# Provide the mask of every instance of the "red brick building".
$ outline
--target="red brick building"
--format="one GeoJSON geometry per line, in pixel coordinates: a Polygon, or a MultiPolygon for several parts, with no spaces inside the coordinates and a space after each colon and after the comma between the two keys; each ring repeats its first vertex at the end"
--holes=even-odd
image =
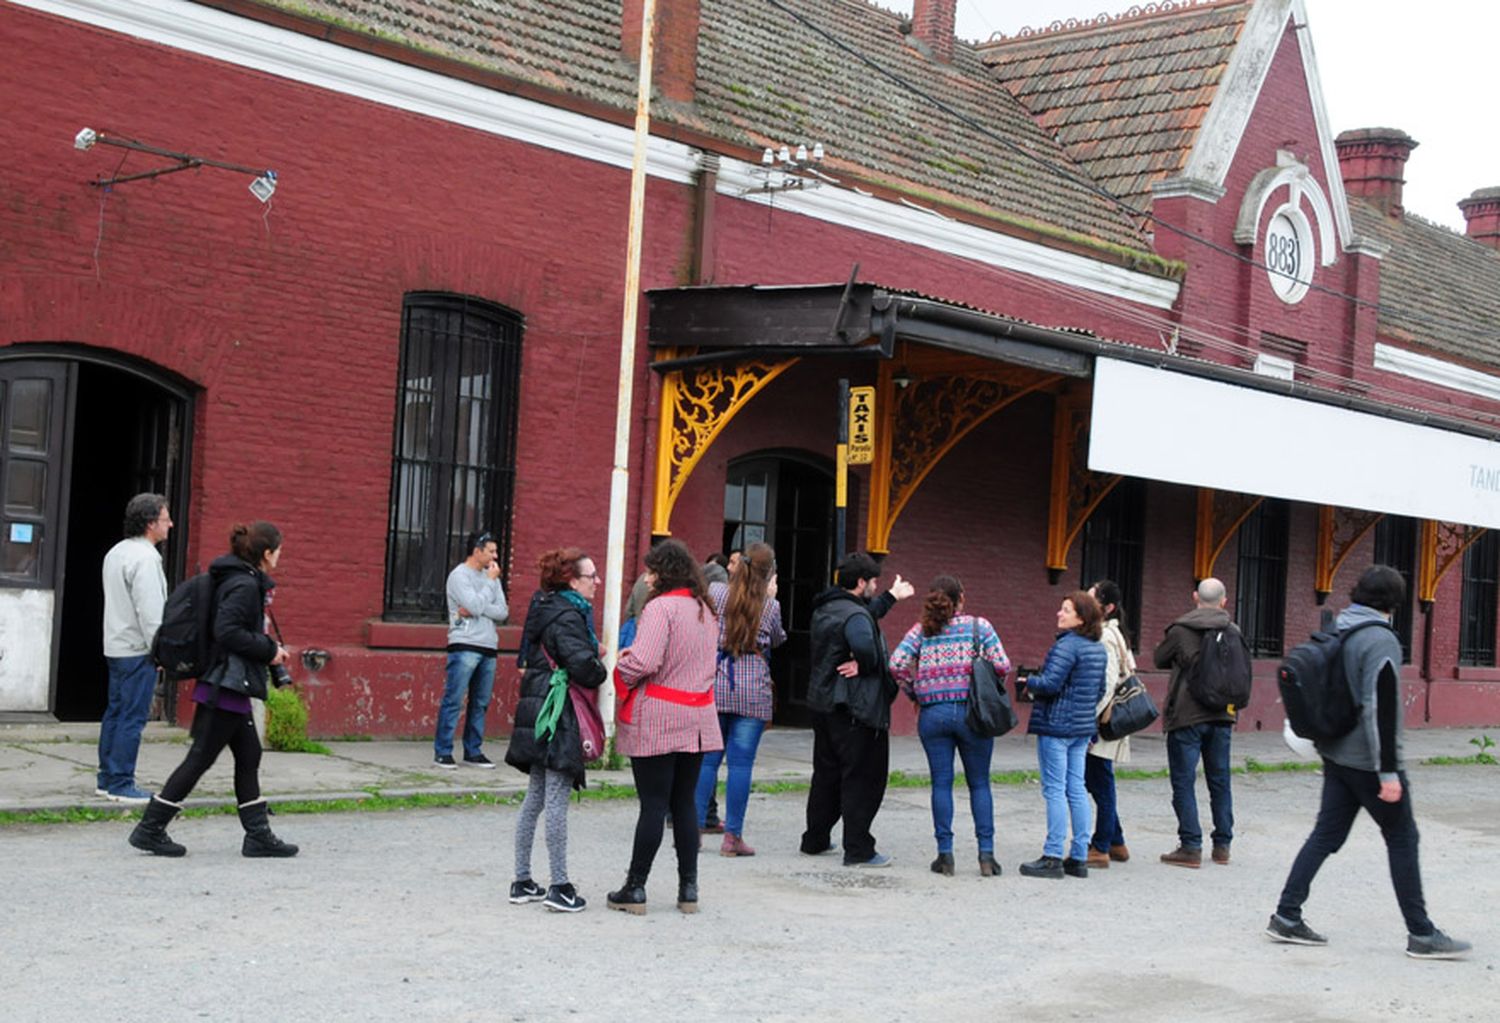
{"type": "MultiPolygon", "coordinates": [[[[837,380],[875,387],[874,462],[851,473],[848,544],[888,553],[887,567],[918,582],[954,570],[1019,662],[1037,663],[1051,639],[1052,610],[1067,589],[1106,574],[1125,585],[1143,648],[1178,614],[1196,577],[1221,576],[1266,672],[1375,557],[1407,571],[1414,597],[1402,620],[1411,724],[1500,720],[1495,650],[1500,513],[1500,201],[1491,188],[1464,200],[1468,238],[1403,213],[1399,189],[1410,138],[1384,128],[1332,137],[1300,1],[1224,0],[1064,27],[976,47],[951,38],[953,0],[920,1],[910,22],[861,0],[662,0],[651,141],[626,566],[668,531],[703,553],[762,535],[776,545],[794,644],[831,563],[837,380]]],[[[219,554],[231,521],[264,516],[287,532],[277,614],[292,646],[322,653],[300,671],[319,733],[422,734],[430,729],[442,682],[440,586],[470,527],[500,532],[512,605],[523,608],[538,551],[565,542],[604,553],[641,1],[0,0],[0,86],[11,130],[0,158],[0,513],[0,713],[88,719],[103,708],[97,568],[131,492],[163,488],[177,520],[168,567],[179,578],[219,554]],[[246,191],[264,169],[277,172],[269,203],[246,191]]],[[[795,648],[778,659],[778,720],[796,723],[802,682],[795,648]]],[[[1247,716],[1250,727],[1281,725],[1268,682],[1247,716]]],[[[503,732],[516,677],[505,668],[492,729],[503,732]]],[[[905,605],[887,623],[895,635],[916,617],[905,605]]]]}

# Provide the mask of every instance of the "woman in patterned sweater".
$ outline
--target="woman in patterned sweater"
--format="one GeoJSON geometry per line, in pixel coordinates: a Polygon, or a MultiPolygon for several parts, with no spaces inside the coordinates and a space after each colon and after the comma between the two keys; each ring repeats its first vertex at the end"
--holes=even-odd
{"type": "Polygon", "coordinates": [[[754,855],[755,850],[743,841],[743,827],[757,746],[774,709],[769,659],[770,650],[786,640],[777,593],[775,554],[769,544],[757,543],[747,547],[738,571],[726,583],[710,583],[709,596],[720,623],[714,698],[726,750],[705,753],[696,791],[697,821],[704,829],[709,801],[715,791],[720,761],[728,760],[724,836],[719,855],[727,857],[754,855]]]}
{"type": "Polygon", "coordinates": [[[962,759],[978,846],[980,875],[1000,876],[1001,868],[994,858],[994,825],[990,773],[994,739],[977,736],[965,724],[972,662],[981,656],[992,664],[1002,681],[1012,666],[993,627],[986,619],[963,613],[963,588],[957,579],[944,575],[934,580],[924,602],[921,620],[909,630],[890,658],[891,673],[919,706],[918,732],[929,763],[932,787],[931,803],[938,854],[930,869],[950,877],[954,872],[952,817],[955,749],[962,759]]]}
{"type": "Polygon", "coordinates": [[[645,884],[662,839],[665,816],[672,815],[679,880],[677,908],[684,913],[697,912],[697,860],[700,841],[694,799],[704,753],[723,748],[714,702],[714,680],[719,625],[707,601],[706,586],[698,563],[680,541],[667,540],[650,550],[645,559],[651,595],[641,611],[633,645],[621,653],[616,668],[618,751],[630,757],[640,808],[626,884],[606,896],[609,908],[644,915],[646,908],[645,884]]]}

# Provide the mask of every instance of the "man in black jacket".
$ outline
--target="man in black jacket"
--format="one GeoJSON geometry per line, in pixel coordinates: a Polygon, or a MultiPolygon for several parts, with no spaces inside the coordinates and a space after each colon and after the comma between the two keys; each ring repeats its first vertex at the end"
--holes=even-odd
{"type": "Polygon", "coordinates": [[[875,596],[880,568],[868,554],[849,554],[839,563],[834,584],[815,599],[810,631],[812,657],[807,699],[814,713],[813,771],[807,807],[807,828],[801,840],[801,851],[812,856],[832,850],[831,828],[843,817],[844,865],[882,867],[890,864],[890,857],[877,853],[870,827],[882,801],[888,777],[890,704],[898,690],[889,673],[886,644],[876,621],[915,590],[898,575],[887,593],[875,596]]]}

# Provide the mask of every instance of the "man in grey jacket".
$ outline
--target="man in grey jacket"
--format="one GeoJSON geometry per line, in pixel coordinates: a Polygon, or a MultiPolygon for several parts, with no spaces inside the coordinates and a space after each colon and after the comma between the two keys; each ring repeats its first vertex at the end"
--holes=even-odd
{"type": "Polygon", "coordinates": [[[1448,959],[1461,957],[1472,947],[1439,931],[1426,914],[1418,858],[1418,835],[1402,753],[1402,709],[1399,680],[1402,651],[1396,633],[1388,626],[1393,612],[1405,598],[1405,581],[1396,569],[1378,564],[1365,570],[1351,593],[1351,604],[1337,618],[1337,629],[1344,638],[1341,650],[1345,674],[1361,713],[1361,722],[1346,736],[1316,743],[1325,768],[1321,804],[1314,828],[1297,856],[1265,933],[1275,941],[1307,945],[1324,945],[1328,940],[1303,922],[1301,908],[1309,895],[1311,883],[1327,857],[1341,849],[1361,808],[1367,811],[1379,826],[1387,849],[1391,878],[1408,933],[1407,954],[1415,958],[1448,959]]]}
{"type": "Polygon", "coordinates": [[[493,691],[497,643],[496,626],[508,618],[508,606],[500,583],[497,542],[489,532],[480,532],[471,539],[469,556],[452,570],[445,585],[449,623],[444,691],[438,714],[434,748],[434,763],[442,769],[457,768],[452,753],[460,706],[467,693],[467,705],[463,735],[463,764],[489,770],[496,766],[483,753],[484,719],[493,691]]]}
{"type": "Polygon", "coordinates": [[[136,785],[135,772],[141,736],[149,714],[156,683],[156,670],[150,649],[162,619],[168,589],[157,545],[166,539],[173,525],[164,495],[142,492],[128,502],[124,519],[124,538],[108,551],[101,567],[104,596],[103,651],[108,667],[108,702],[100,727],[96,794],[123,803],[146,804],[151,794],[136,785]]]}

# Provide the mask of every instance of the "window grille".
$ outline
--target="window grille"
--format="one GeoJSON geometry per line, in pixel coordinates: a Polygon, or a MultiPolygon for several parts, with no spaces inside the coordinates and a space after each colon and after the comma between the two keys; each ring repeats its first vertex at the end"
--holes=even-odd
{"type": "Polygon", "coordinates": [[[1120,587],[1123,604],[1123,622],[1133,651],[1140,650],[1140,610],[1144,555],[1146,482],[1135,477],[1121,480],[1099,504],[1084,525],[1082,533],[1082,588],[1102,579],[1110,579],[1120,587]]]}
{"type": "Polygon", "coordinates": [[[1496,603],[1497,585],[1500,581],[1500,534],[1493,530],[1487,530],[1465,551],[1463,569],[1459,663],[1464,665],[1493,667],[1496,663],[1496,603]]]}
{"type": "Polygon", "coordinates": [[[1413,616],[1412,612],[1415,575],[1417,521],[1407,517],[1386,515],[1376,524],[1374,539],[1374,563],[1392,567],[1402,575],[1406,585],[1404,601],[1394,610],[1392,624],[1401,642],[1404,663],[1411,663],[1412,657],[1413,616]]]}
{"type": "Polygon", "coordinates": [[[1238,533],[1238,564],[1236,601],[1232,611],[1254,657],[1278,657],[1283,653],[1287,558],[1288,554],[1289,506],[1285,501],[1268,499],[1261,502],[1240,526],[1238,533]]]}

